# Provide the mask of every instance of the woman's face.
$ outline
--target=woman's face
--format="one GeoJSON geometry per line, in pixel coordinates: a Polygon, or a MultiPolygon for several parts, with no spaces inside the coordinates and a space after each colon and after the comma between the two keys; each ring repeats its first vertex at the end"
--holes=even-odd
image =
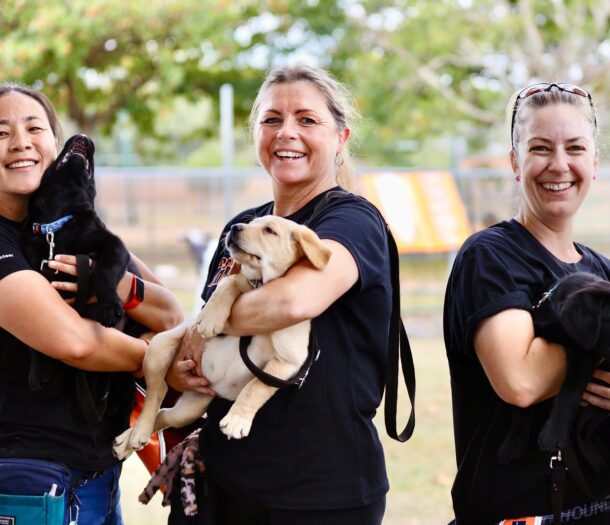
{"type": "Polygon", "coordinates": [[[53,133],[45,110],[35,99],[20,93],[12,92],[0,97],[0,196],[27,196],[38,188],[45,169],[56,159],[58,146],[56,138],[53,133]]]}
{"type": "Polygon", "coordinates": [[[522,213],[528,218],[533,218],[548,226],[558,225],[566,221],[571,221],[588,192],[599,165],[598,153],[595,141],[593,125],[578,107],[565,104],[555,104],[535,109],[531,109],[527,119],[522,125],[521,136],[518,146],[518,154],[512,153],[511,157],[514,173],[521,178],[522,213]]]}
{"type": "Polygon", "coordinates": [[[335,185],[335,157],[342,151],[349,134],[349,129],[339,130],[337,124],[327,106],[324,96],[315,85],[304,81],[272,85],[262,96],[254,134],[257,156],[261,164],[277,185],[296,187],[322,184],[335,185]]]}

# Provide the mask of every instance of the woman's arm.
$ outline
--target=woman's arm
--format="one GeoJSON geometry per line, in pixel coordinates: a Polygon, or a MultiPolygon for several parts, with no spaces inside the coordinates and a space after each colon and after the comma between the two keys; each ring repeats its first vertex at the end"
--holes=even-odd
{"type": "MultiPolygon", "coordinates": [[[[177,301],[171,292],[165,288],[151,271],[139,258],[131,253],[132,260],[138,268],[143,278],[145,287],[144,300],[134,308],[127,312],[130,317],[155,332],[160,332],[172,328],[181,322],[184,317],[177,301]]],[[[49,267],[55,270],[72,275],[76,275],[76,258],[71,255],[56,255],[55,259],[49,263],[49,267]]],[[[126,271],[117,287],[117,292],[123,303],[127,302],[130,296],[133,277],[133,273],[126,271]]],[[[76,284],[64,281],[54,281],[53,286],[58,290],[75,291],[76,284]]]]}
{"type": "Polygon", "coordinates": [[[295,264],[284,276],[270,282],[259,288],[241,295],[232,307],[231,315],[224,331],[230,335],[254,335],[270,332],[290,326],[304,320],[317,317],[356,283],[359,276],[357,265],[351,253],[340,243],[330,240],[323,240],[324,244],[331,250],[332,254],[326,268],[317,271],[306,259],[295,264]]]}
{"type": "MultiPolygon", "coordinates": [[[[138,258],[131,253],[132,260],[138,268],[145,283],[144,301],[134,308],[128,311],[129,316],[155,332],[160,332],[173,328],[183,320],[183,313],[174,295],[162,284],[148,267],[138,258]]],[[[124,303],[128,300],[130,294],[133,275],[127,271],[117,290],[124,303]]]]}
{"type": "Polygon", "coordinates": [[[561,345],[550,343],[539,337],[535,337],[533,321],[529,312],[519,309],[510,309],[499,313],[481,322],[474,337],[474,349],[495,392],[506,402],[522,407],[526,407],[558,394],[564,378],[566,363],[565,351],[561,345]]]}
{"type": "Polygon", "coordinates": [[[23,270],[11,274],[0,280],[0,327],[4,329],[29,346],[49,356],[60,360],[71,366],[87,370],[100,371],[136,371],[140,368],[147,345],[145,341],[128,336],[115,329],[102,327],[99,323],[81,317],[73,308],[68,305],[41,274],[30,270],[23,270]]]}

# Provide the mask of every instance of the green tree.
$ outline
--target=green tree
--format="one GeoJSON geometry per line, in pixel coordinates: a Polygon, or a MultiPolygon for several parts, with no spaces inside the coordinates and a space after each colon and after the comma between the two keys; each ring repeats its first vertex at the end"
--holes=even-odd
{"type": "Polygon", "coordinates": [[[361,110],[370,124],[365,127],[361,150],[369,162],[404,164],[410,160],[401,145],[449,134],[458,134],[480,147],[498,132],[505,141],[504,118],[506,102],[516,89],[537,81],[558,81],[580,83],[592,89],[599,108],[609,108],[610,91],[606,89],[610,59],[609,21],[610,3],[604,0],[444,0],[432,2],[424,0],[366,0],[349,3],[344,33],[335,52],[333,63],[349,80],[358,96],[361,110]]]}
{"type": "MultiPolygon", "coordinates": [[[[168,139],[157,117],[163,117],[185,101],[197,106],[202,98],[216,99],[221,85],[228,82],[235,86],[236,118],[241,122],[249,109],[265,69],[280,58],[295,52],[299,47],[324,43],[324,35],[335,27],[341,14],[333,1],[305,2],[272,0],[261,10],[260,2],[252,0],[63,0],[9,0],[4,2],[0,14],[0,66],[5,80],[17,80],[42,89],[79,130],[92,135],[109,134],[117,122],[118,116],[126,111],[140,136],[168,139]]],[[[195,127],[199,137],[215,133],[216,115],[207,111],[207,121],[195,127]]]]}

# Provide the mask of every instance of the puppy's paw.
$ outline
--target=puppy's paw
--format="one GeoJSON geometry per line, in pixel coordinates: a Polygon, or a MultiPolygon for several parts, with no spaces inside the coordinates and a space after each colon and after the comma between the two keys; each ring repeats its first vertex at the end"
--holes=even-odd
{"type": "Polygon", "coordinates": [[[128,442],[128,447],[132,450],[139,450],[145,446],[148,442],[152,434],[152,428],[148,425],[138,424],[138,421],[131,430],[128,442]]]}
{"type": "Polygon", "coordinates": [[[543,428],[538,437],[538,445],[541,450],[551,452],[555,452],[559,449],[564,448],[565,440],[561,438],[561,434],[549,420],[544,424],[543,428]]]}
{"type": "Polygon", "coordinates": [[[121,460],[125,460],[133,451],[129,446],[129,439],[132,429],[133,428],[129,428],[114,438],[113,447],[113,454],[117,459],[121,460]]]}
{"type": "Polygon", "coordinates": [[[222,333],[227,319],[227,316],[217,310],[208,308],[204,308],[197,317],[196,321],[200,335],[207,339],[214,337],[222,333]]]}
{"type": "Polygon", "coordinates": [[[252,419],[238,415],[229,413],[220,421],[219,426],[222,432],[230,439],[240,439],[248,436],[252,425],[252,419]]]}
{"type": "Polygon", "coordinates": [[[102,302],[98,302],[98,320],[103,326],[110,327],[116,326],[125,313],[123,305],[117,297],[102,302]]]}

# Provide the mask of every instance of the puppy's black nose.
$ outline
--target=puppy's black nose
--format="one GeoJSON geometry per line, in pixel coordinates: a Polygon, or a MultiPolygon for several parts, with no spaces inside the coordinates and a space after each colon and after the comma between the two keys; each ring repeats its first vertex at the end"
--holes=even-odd
{"type": "Polygon", "coordinates": [[[230,231],[230,236],[235,239],[239,238],[240,233],[243,229],[243,224],[235,224],[231,226],[230,231]]]}
{"type": "Polygon", "coordinates": [[[243,225],[241,224],[235,224],[233,225],[232,225],[226,237],[226,243],[227,247],[231,246],[234,243],[239,239],[239,235],[240,233],[243,229],[243,225]]]}

